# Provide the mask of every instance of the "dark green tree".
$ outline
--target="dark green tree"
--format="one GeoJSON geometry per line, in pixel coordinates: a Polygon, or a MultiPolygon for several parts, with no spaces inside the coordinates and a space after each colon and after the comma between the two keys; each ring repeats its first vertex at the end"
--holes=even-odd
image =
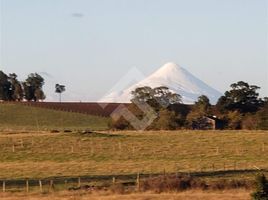
{"type": "Polygon", "coordinates": [[[200,95],[202,96],[199,96],[197,102],[195,102],[195,107],[200,113],[204,115],[208,115],[211,114],[211,106],[210,101],[208,97],[204,95],[200,95]]]}
{"type": "Polygon", "coordinates": [[[66,89],[67,88],[63,85],[57,84],[55,86],[55,92],[59,94],[59,102],[61,102],[61,95],[66,89]]]}
{"type": "Polygon", "coordinates": [[[231,90],[225,92],[224,96],[220,97],[218,101],[216,106],[220,112],[229,111],[234,111],[236,110],[242,113],[255,112],[263,105],[263,101],[259,97],[259,93],[257,92],[260,88],[260,87],[253,85],[249,85],[248,83],[241,81],[239,81],[239,82],[231,84],[231,90]]]}
{"type": "Polygon", "coordinates": [[[147,102],[153,98],[154,94],[154,92],[152,88],[150,87],[144,86],[146,87],[139,87],[137,88],[133,91],[131,93],[133,97],[131,101],[134,102],[140,102],[144,103],[147,102]]]}
{"type": "Polygon", "coordinates": [[[0,100],[7,101],[7,100],[11,100],[11,95],[12,91],[11,84],[8,79],[8,76],[2,71],[0,71],[0,100]]]}
{"type": "Polygon", "coordinates": [[[176,104],[181,103],[181,97],[179,94],[173,93],[168,88],[164,86],[153,88],[146,86],[145,87],[141,87],[137,88],[133,91],[132,92],[133,97],[131,101],[136,104],[139,103],[147,103],[151,106],[157,111],[158,111],[163,108],[167,108],[168,106],[172,104],[176,104]]]}
{"type": "Polygon", "coordinates": [[[153,89],[153,99],[155,99],[158,104],[163,107],[167,107],[171,104],[176,104],[181,103],[181,96],[179,94],[173,93],[169,90],[169,88],[164,86],[160,86],[153,89]]]}
{"type": "Polygon", "coordinates": [[[192,107],[191,111],[187,116],[187,123],[189,128],[198,127],[204,129],[208,129],[209,124],[205,123],[204,117],[207,116],[211,115],[211,105],[208,97],[204,95],[202,95],[198,97],[198,99],[192,107]]]}
{"type": "Polygon", "coordinates": [[[19,101],[23,100],[23,90],[21,82],[17,80],[17,75],[14,73],[11,74],[10,73],[8,78],[11,85],[11,99],[14,101],[19,101]]]}
{"type": "Polygon", "coordinates": [[[263,175],[265,174],[260,174],[256,176],[256,190],[255,192],[251,194],[253,200],[268,200],[268,182],[265,176],[263,175]]]}
{"type": "Polygon", "coordinates": [[[43,77],[36,73],[31,73],[28,77],[23,84],[25,99],[28,101],[36,101],[43,100],[45,99],[45,95],[42,88],[45,82],[44,81],[43,77]]]}
{"type": "MultiPolygon", "coordinates": [[[[170,105],[177,104],[181,102],[181,96],[178,94],[172,93],[168,88],[163,86],[154,88],[149,87],[145,86],[146,87],[140,87],[135,89],[132,93],[133,97],[131,100],[132,104],[129,105],[128,108],[137,118],[141,120],[145,117],[147,113],[144,113],[144,110],[141,110],[142,104],[147,104],[151,106],[157,114],[158,116],[152,124],[147,129],[173,129],[177,128],[180,124],[182,120],[176,113],[171,111],[170,105]]],[[[112,127],[119,129],[133,129],[130,124],[123,119],[121,119],[116,122],[112,122],[112,127]]]]}

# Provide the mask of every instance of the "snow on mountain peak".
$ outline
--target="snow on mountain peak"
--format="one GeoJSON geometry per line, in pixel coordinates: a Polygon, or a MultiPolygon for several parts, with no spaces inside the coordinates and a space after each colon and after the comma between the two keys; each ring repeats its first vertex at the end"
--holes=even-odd
{"type": "Polygon", "coordinates": [[[131,98],[131,91],[135,90],[137,87],[148,86],[153,88],[161,86],[167,86],[171,91],[181,95],[183,103],[188,104],[192,104],[196,101],[198,97],[202,95],[206,95],[210,100],[212,104],[215,104],[217,100],[221,95],[221,93],[209,86],[182,67],[172,62],[169,62],[164,65],[154,73],[143,80],[122,91],[113,91],[108,95],[101,100],[101,102],[112,102],[125,103],[130,102],[131,98]]]}
{"type": "Polygon", "coordinates": [[[175,75],[178,76],[183,76],[183,75],[186,70],[180,66],[174,63],[170,62],[164,65],[150,76],[152,77],[169,78],[170,78],[175,75]]]}

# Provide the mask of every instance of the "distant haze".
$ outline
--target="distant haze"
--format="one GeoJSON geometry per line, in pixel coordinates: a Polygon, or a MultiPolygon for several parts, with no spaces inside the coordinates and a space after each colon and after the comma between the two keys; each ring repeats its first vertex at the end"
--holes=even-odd
{"type": "Polygon", "coordinates": [[[47,0],[43,1],[31,0],[0,0],[0,69],[7,73],[16,72],[22,81],[30,72],[39,72],[46,79],[45,90],[47,101],[58,101],[58,95],[53,91],[56,83],[66,85],[66,91],[62,95],[62,101],[97,101],[106,95],[114,85],[132,69],[136,68],[146,77],[158,69],[167,62],[172,61],[183,67],[201,80],[222,93],[229,89],[230,84],[241,80],[261,87],[261,96],[268,96],[268,29],[267,0],[147,0],[136,0],[132,1],[120,0],[47,0]]]}

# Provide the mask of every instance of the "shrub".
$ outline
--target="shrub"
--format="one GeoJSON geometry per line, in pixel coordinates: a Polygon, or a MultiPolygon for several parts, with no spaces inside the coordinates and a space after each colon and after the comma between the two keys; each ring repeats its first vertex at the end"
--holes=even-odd
{"type": "Polygon", "coordinates": [[[112,193],[119,194],[124,194],[125,193],[125,189],[123,184],[119,183],[117,183],[113,184],[110,188],[110,190],[112,193]]]}
{"type": "Polygon", "coordinates": [[[219,179],[215,181],[214,181],[209,184],[210,187],[209,188],[213,190],[218,190],[233,189],[237,189],[241,188],[248,189],[252,188],[252,183],[248,181],[244,180],[231,180],[223,179],[219,179]]]}
{"type": "Polygon", "coordinates": [[[266,178],[263,174],[259,174],[258,176],[257,174],[256,180],[256,184],[255,182],[256,186],[254,187],[256,187],[256,191],[251,195],[253,200],[268,200],[268,182],[266,178]]]}
{"type": "Polygon", "coordinates": [[[141,190],[146,191],[150,190],[158,193],[176,191],[174,192],[182,191],[190,189],[207,189],[207,186],[205,182],[198,180],[194,180],[192,177],[188,176],[177,176],[179,177],[173,176],[161,176],[157,177],[151,178],[144,180],[141,184],[141,190]]]}

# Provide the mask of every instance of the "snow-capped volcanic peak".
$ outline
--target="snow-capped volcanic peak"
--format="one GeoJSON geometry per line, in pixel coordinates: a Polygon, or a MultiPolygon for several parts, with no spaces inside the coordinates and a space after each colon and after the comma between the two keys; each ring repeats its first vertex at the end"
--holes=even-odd
{"type": "Polygon", "coordinates": [[[175,64],[175,63],[170,62],[168,63],[167,63],[164,65],[153,74],[151,75],[154,75],[155,77],[159,76],[157,77],[167,77],[171,75],[173,73],[178,73],[178,70],[182,70],[183,68],[175,64]]]}
{"type": "Polygon", "coordinates": [[[180,94],[182,98],[183,103],[187,104],[191,104],[195,102],[200,95],[206,95],[210,100],[212,104],[215,104],[217,100],[221,95],[221,93],[209,86],[205,83],[191,74],[187,70],[180,66],[174,63],[170,62],[164,65],[154,73],[143,80],[122,91],[113,91],[108,95],[101,100],[101,102],[112,102],[125,103],[130,102],[131,97],[131,91],[135,90],[137,87],[148,86],[153,88],[161,86],[165,86],[169,88],[173,92],[180,94]]]}

